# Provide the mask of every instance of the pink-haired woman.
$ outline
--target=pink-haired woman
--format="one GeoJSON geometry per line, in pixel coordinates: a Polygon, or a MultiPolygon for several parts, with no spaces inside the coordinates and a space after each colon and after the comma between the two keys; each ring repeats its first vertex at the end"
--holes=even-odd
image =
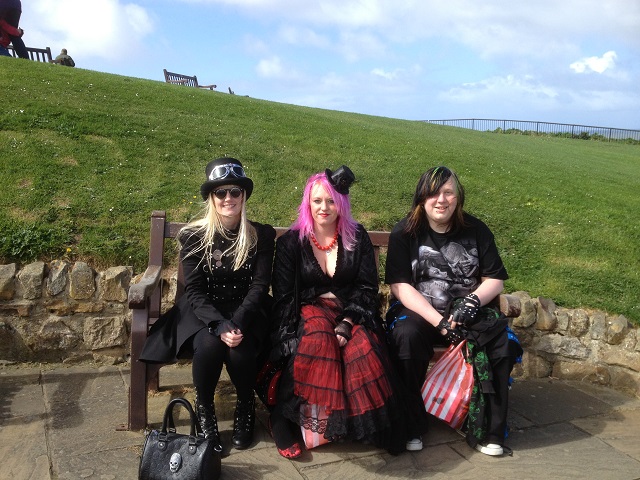
{"type": "Polygon", "coordinates": [[[274,320],[272,360],[285,359],[285,366],[279,384],[276,405],[270,416],[272,433],[279,453],[286,458],[295,458],[301,455],[304,445],[301,440],[301,425],[330,441],[348,439],[369,441],[396,454],[404,449],[403,417],[396,402],[388,360],[381,338],[378,296],[378,277],[373,247],[366,230],[352,218],[348,190],[355,178],[349,167],[343,166],[333,172],[329,170],[311,176],[307,181],[297,219],[286,233],[278,239],[272,279],[272,290],[274,298],[274,320]]]}

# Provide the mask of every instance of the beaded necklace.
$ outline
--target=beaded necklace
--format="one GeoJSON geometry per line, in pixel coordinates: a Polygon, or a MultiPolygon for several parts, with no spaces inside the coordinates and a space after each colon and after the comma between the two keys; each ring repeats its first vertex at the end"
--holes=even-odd
{"type": "Polygon", "coordinates": [[[337,241],[338,235],[338,230],[336,229],[335,233],[332,240],[328,246],[321,246],[312,232],[311,237],[311,239],[314,245],[321,251],[325,251],[327,255],[329,255],[331,250],[335,245],[337,241]]]}

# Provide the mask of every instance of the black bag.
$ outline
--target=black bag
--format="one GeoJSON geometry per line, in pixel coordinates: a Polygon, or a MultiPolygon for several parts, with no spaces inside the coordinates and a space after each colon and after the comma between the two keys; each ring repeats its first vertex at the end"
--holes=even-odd
{"type": "Polygon", "coordinates": [[[209,440],[205,439],[198,424],[195,413],[189,401],[183,398],[177,398],[170,401],[166,408],[161,431],[154,430],[149,433],[146,438],[140,463],[139,474],[139,480],[216,480],[220,477],[221,463],[220,454],[214,450],[214,446],[209,440]],[[173,408],[175,404],[184,406],[189,412],[191,424],[189,435],[180,434],[176,433],[173,418],[173,408]]]}

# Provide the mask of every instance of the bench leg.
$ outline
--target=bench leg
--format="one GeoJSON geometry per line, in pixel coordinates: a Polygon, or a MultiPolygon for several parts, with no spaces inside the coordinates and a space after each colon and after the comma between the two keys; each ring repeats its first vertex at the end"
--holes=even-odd
{"type": "Polygon", "coordinates": [[[132,317],[131,346],[131,360],[129,398],[129,422],[128,426],[129,430],[140,430],[145,428],[147,424],[147,365],[139,360],[142,349],[147,336],[147,324],[148,310],[146,309],[134,309],[132,317]]]}

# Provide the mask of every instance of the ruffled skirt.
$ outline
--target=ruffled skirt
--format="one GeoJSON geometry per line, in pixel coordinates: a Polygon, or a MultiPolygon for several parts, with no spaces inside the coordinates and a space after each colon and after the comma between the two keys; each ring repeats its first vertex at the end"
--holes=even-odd
{"type": "Polygon", "coordinates": [[[312,305],[304,305],[301,312],[303,331],[297,351],[289,365],[289,374],[292,379],[292,395],[287,399],[282,412],[292,421],[324,436],[326,440],[334,441],[346,438],[371,442],[394,453],[402,452],[406,438],[404,422],[405,416],[394,395],[393,376],[384,346],[375,333],[360,325],[354,325],[352,332],[352,337],[344,347],[340,347],[335,334],[336,318],[343,311],[337,300],[321,298],[312,305]]]}

